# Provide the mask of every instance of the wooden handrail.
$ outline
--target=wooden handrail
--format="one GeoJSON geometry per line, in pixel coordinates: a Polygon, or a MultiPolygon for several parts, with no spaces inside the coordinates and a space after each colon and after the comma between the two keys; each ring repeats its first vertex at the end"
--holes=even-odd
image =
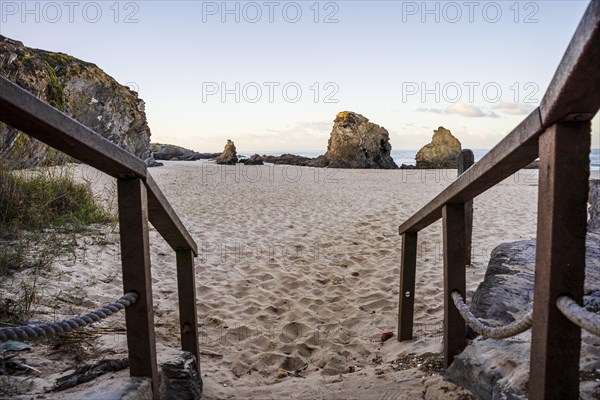
{"type": "Polygon", "coordinates": [[[451,293],[458,293],[465,299],[465,266],[467,262],[468,241],[464,210],[472,199],[516,172],[539,156],[539,171],[536,255],[529,389],[530,398],[550,400],[579,397],[580,328],[565,318],[556,305],[556,299],[566,293],[578,303],[582,303],[585,268],[587,201],[590,168],[589,153],[591,146],[591,120],[600,107],[600,0],[592,0],[589,5],[562,59],[540,105],[488,153],[398,228],[402,238],[398,325],[398,341],[409,340],[413,338],[413,323],[418,231],[443,217],[444,249],[444,363],[447,368],[466,345],[465,323],[451,300],[451,293]]]}
{"type": "Polygon", "coordinates": [[[145,183],[148,190],[149,216],[149,220],[174,250],[182,250],[189,249],[193,251],[194,257],[198,255],[197,245],[179,218],[150,174],[147,174],[145,183]]]}
{"type": "Polygon", "coordinates": [[[148,171],[143,161],[21,88],[0,75],[0,120],[49,145],[117,179],[121,252],[124,292],[136,292],[141,298],[135,305],[126,311],[127,339],[129,354],[129,367],[131,376],[143,376],[151,378],[154,399],[160,399],[160,394],[155,343],[148,221],[152,223],[169,245],[176,251],[181,348],[195,355],[197,371],[200,377],[194,258],[197,254],[197,245],[148,171]]]}
{"type": "Polygon", "coordinates": [[[144,181],[148,190],[149,210],[149,220],[174,250],[190,248],[197,256],[197,246],[158,186],[148,173],[146,165],[142,160],[96,133],[2,76],[0,76],[0,120],[57,149],[115,178],[138,177],[144,181]]]}
{"type": "Polygon", "coordinates": [[[545,128],[562,121],[580,121],[591,120],[600,107],[600,76],[599,72],[600,60],[600,1],[591,1],[576,30],[541,102],[540,106],[542,122],[545,128]]]}

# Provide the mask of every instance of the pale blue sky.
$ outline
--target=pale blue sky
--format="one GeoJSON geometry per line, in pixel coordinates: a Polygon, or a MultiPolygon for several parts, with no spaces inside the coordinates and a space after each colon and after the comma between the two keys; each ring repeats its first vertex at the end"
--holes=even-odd
{"type": "MultiPolygon", "coordinates": [[[[442,125],[451,130],[468,148],[491,148],[538,104],[588,3],[584,1],[411,2],[407,1],[276,1],[238,2],[165,1],[27,2],[1,0],[0,33],[23,42],[28,46],[64,52],[96,64],[122,83],[136,87],[144,100],[153,141],[177,144],[202,151],[220,151],[228,138],[233,139],[241,152],[325,150],[335,113],[344,110],[356,111],[389,130],[393,149],[416,149],[429,141],[433,130],[442,125]]],[[[594,121],[593,147],[600,147],[598,116],[594,121]]]]}

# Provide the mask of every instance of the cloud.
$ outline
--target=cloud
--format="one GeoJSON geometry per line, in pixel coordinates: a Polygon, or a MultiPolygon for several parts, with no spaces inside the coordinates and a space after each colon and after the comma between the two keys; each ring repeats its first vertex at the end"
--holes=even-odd
{"type": "Polygon", "coordinates": [[[530,104],[523,104],[513,103],[501,101],[501,102],[493,107],[494,110],[499,110],[507,114],[512,115],[528,115],[534,108],[534,106],[530,104]]]}
{"type": "Polygon", "coordinates": [[[284,124],[280,127],[265,127],[260,130],[249,130],[238,132],[233,138],[239,151],[243,152],[258,151],[295,151],[320,149],[327,145],[327,141],[333,124],[331,121],[318,121],[314,122],[300,121],[294,121],[284,124]]]}
{"type": "Polygon", "coordinates": [[[270,128],[265,128],[264,131],[270,134],[283,134],[281,133],[292,135],[303,135],[307,134],[312,135],[319,135],[324,133],[329,134],[333,125],[333,122],[327,121],[317,121],[313,122],[309,121],[298,121],[292,124],[288,124],[283,128],[278,129],[270,128]]]}
{"type": "Polygon", "coordinates": [[[417,111],[422,112],[428,112],[438,114],[443,114],[448,115],[453,114],[458,115],[469,118],[483,117],[494,118],[499,118],[499,115],[492,111],[486,113],[478,107],[468,104],[459,103],[455,104],[452,104],[444,109],[438,108],[418,108],[417,111]]]}
{"type": "Polygon", "coordinates": [[[418,112],[426,112],[438,114],[444,114],[444,110],[443,109],[435,108],[426,108],[422,107],[415,110],[418,112]]]}

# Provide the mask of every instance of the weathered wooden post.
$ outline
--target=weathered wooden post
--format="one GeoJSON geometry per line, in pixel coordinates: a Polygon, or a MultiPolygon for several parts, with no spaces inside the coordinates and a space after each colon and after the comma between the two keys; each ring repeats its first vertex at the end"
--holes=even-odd
{"type": "Polygon", "coordinates": [[[195,277],[194,256],[192,249],[182,249],[176,251],[177,265],[177,273],[180,321],[181,342],[182,350],[191,352],[196,358],[197,371],[200,377],[199,339],[198,334],[195,277]]]}
{"type": "MultiPolygon", "coordinates": [[[[473,200],[469,200],[464,203],[465,207],[465,241],[466,261],[466,265],[471,265],[472,249],[473,216],[473,200]]],[[[457,176],[461,175],[474,164],[474,153],[469,149],[463,149],[460,154],[458,161],[457,176]]]]}
{"type": "Polygon", "coordinates": [[[451,297],[451,293],[456,290],[466,299],[466,285],[465,268],[466,264],[465,237],[465,211],[464,203],[457,204],[447,204],[442,208],[443,228],[444,256],[444,360],[446,368],[452,363],[454,356],[462,352],[466,344],[466,324],[455,305],[451,297]]]}
{"type": "Polygon", "coordinates": [[[399,307],[398,324],[398,341],[411,340],[413,336],[413,322],[414,308],[415,286],[416,263],[417,253],[417,232],[407,232],[402,235],[401,265],[400,272],[399,307]]]}
{"type": "Polygon", "coordinates": [[[557,297],[566,293],[578,303],[582,303],[585,268],[585,250],[587,215],[587,200],[589,184],[589,159],[591,135],[591,123],[587,121],[558,123],[548,128],[539,138],[539,186],[536,261],[529,391],[530,399],[579,399],[579,370],[581,335],[580,328],[568,320],[556,306],[557,297]]]}
{"type": "Polygon", "coordinates": [[[121,251],[123,279],[123,287],[125,293],[133,291],[139,293],[139,299],[136,303],[125,309],[127,333],[129,367],[131,376],[151,378],[154,399],[159,399],[159,385],[156,353],[154,325],[148,225],[148,205],[146,188],[141,178],[118,179],[118,201],[121,251]]]}

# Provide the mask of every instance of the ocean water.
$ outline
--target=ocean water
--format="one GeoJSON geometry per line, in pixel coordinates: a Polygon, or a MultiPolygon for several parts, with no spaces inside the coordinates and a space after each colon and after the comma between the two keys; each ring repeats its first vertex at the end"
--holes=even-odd
{"type": "MultiPolygon", "coordinates": [[[[391,155],[398,166],[404,164],[411,165],[415,165],[415,156],[418,150],[392,150],[391,155]]],[[[239,154],[248,157],[256,153],[263,155],[280,155],[284,153],[289,153],[312,158],[316,157],[324,153],[324,151],[307,151],[287,152],[268,151],[264,152],[257,152],[241,153],[239,154]]],[[[590,156],[591,169],[600,170],[600,148],[592,149],[590,156]]],[[[490,149],[473,149],[474,156],[476,161],[480,160],[490,149]]]]}

